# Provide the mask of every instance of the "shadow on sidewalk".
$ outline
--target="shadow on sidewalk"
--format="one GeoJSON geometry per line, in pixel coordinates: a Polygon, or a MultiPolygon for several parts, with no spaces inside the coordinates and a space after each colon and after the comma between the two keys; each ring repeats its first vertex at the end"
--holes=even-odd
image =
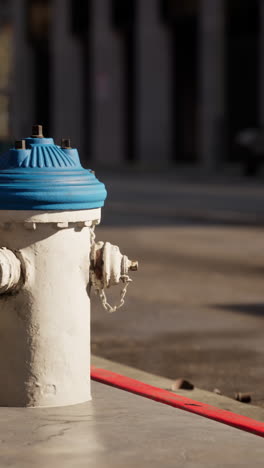
{"type": "Polygon", "coordinates": [[[224,310],[237,312],[240,313],[257,316],[260,317],[264,316],[264,303],[254,303],[250,304],[233,304],[217,305],[213,305],[212,307],[224,310]]]}

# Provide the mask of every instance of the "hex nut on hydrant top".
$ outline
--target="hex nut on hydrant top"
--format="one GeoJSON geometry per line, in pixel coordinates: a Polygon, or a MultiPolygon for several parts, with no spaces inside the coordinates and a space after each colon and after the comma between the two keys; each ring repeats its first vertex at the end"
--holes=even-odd
{"type": "Polygon", "coordinates": [[[61,146],[55,145],[52,138],[43,138],[41,125],[34,125],[31,137],[16,142],[14,147],[0,157],[0,378],[0,406],[58,406],[80,403],[91,399],[90,386],[90,300],[89,293],[91,284],[96,290],[105,309],[111,313],[123,305],[126,289],[130,281],[129,270],[137,270],[137,264],[120,253],[119,248],[107,242],[95,242],[95,226],[100,222],[101,212],[106,196],[105,186],[97,180],[93,172],[81,166],[77,149],[72,148],[69,139],[63,139],[61,146]],[[118,305],[112,307],[107,300],[104,289],[121,282],[121,297],[118,305]]]}

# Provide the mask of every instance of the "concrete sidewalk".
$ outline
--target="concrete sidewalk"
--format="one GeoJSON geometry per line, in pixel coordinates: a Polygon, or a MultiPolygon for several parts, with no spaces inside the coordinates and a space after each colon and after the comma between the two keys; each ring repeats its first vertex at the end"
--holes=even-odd
{"type": "Polygon", "coordinates": [[[0,467],[29,468],[33,467],[80,468],[84,467],[109,468],[123,468],[172,467],[183,468],[226,467],[263,467],[264,447],[262,438],[234,428],[117,389],[98,383],[92,383],[93,401],[68,407],[58,408],[20,409],[16,408],[0,408],[0,436],[1,444],[0,467]]]}

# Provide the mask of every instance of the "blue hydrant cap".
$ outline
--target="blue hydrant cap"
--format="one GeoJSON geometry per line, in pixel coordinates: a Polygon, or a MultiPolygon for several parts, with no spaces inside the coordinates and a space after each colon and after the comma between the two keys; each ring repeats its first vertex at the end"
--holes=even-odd
{"type": "Polygon", "coordinates": [[[16,145],[0,157],[0,210],[77,210],[99,208],[103,206],[107,194],[104,184],[98,181],[92,170],[82,168],[77,150],[70,147],[69,140],[65,140],[62,146],[55,145],[52,138],[46,138],[42,136],[41,126],[32,126],[35,131],[32,137],[16,142],[16,145]]]}

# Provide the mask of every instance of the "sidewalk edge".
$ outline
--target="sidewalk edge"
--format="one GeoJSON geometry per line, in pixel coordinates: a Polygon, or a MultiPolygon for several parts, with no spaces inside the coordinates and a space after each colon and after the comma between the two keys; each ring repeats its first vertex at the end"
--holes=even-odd
{"type": "Polygon", "coordinates": [[[200,402],[191,399],[151,385],[143,383],[139,381],[108,370],[102,369],[92,366],[91,369],[91,378],[95,381],[121,389],[155,401],[164,404],[196,414],[236,428],[259,436],[264,438],[264,424],[251,418],[244,416],[200,402]]]}

